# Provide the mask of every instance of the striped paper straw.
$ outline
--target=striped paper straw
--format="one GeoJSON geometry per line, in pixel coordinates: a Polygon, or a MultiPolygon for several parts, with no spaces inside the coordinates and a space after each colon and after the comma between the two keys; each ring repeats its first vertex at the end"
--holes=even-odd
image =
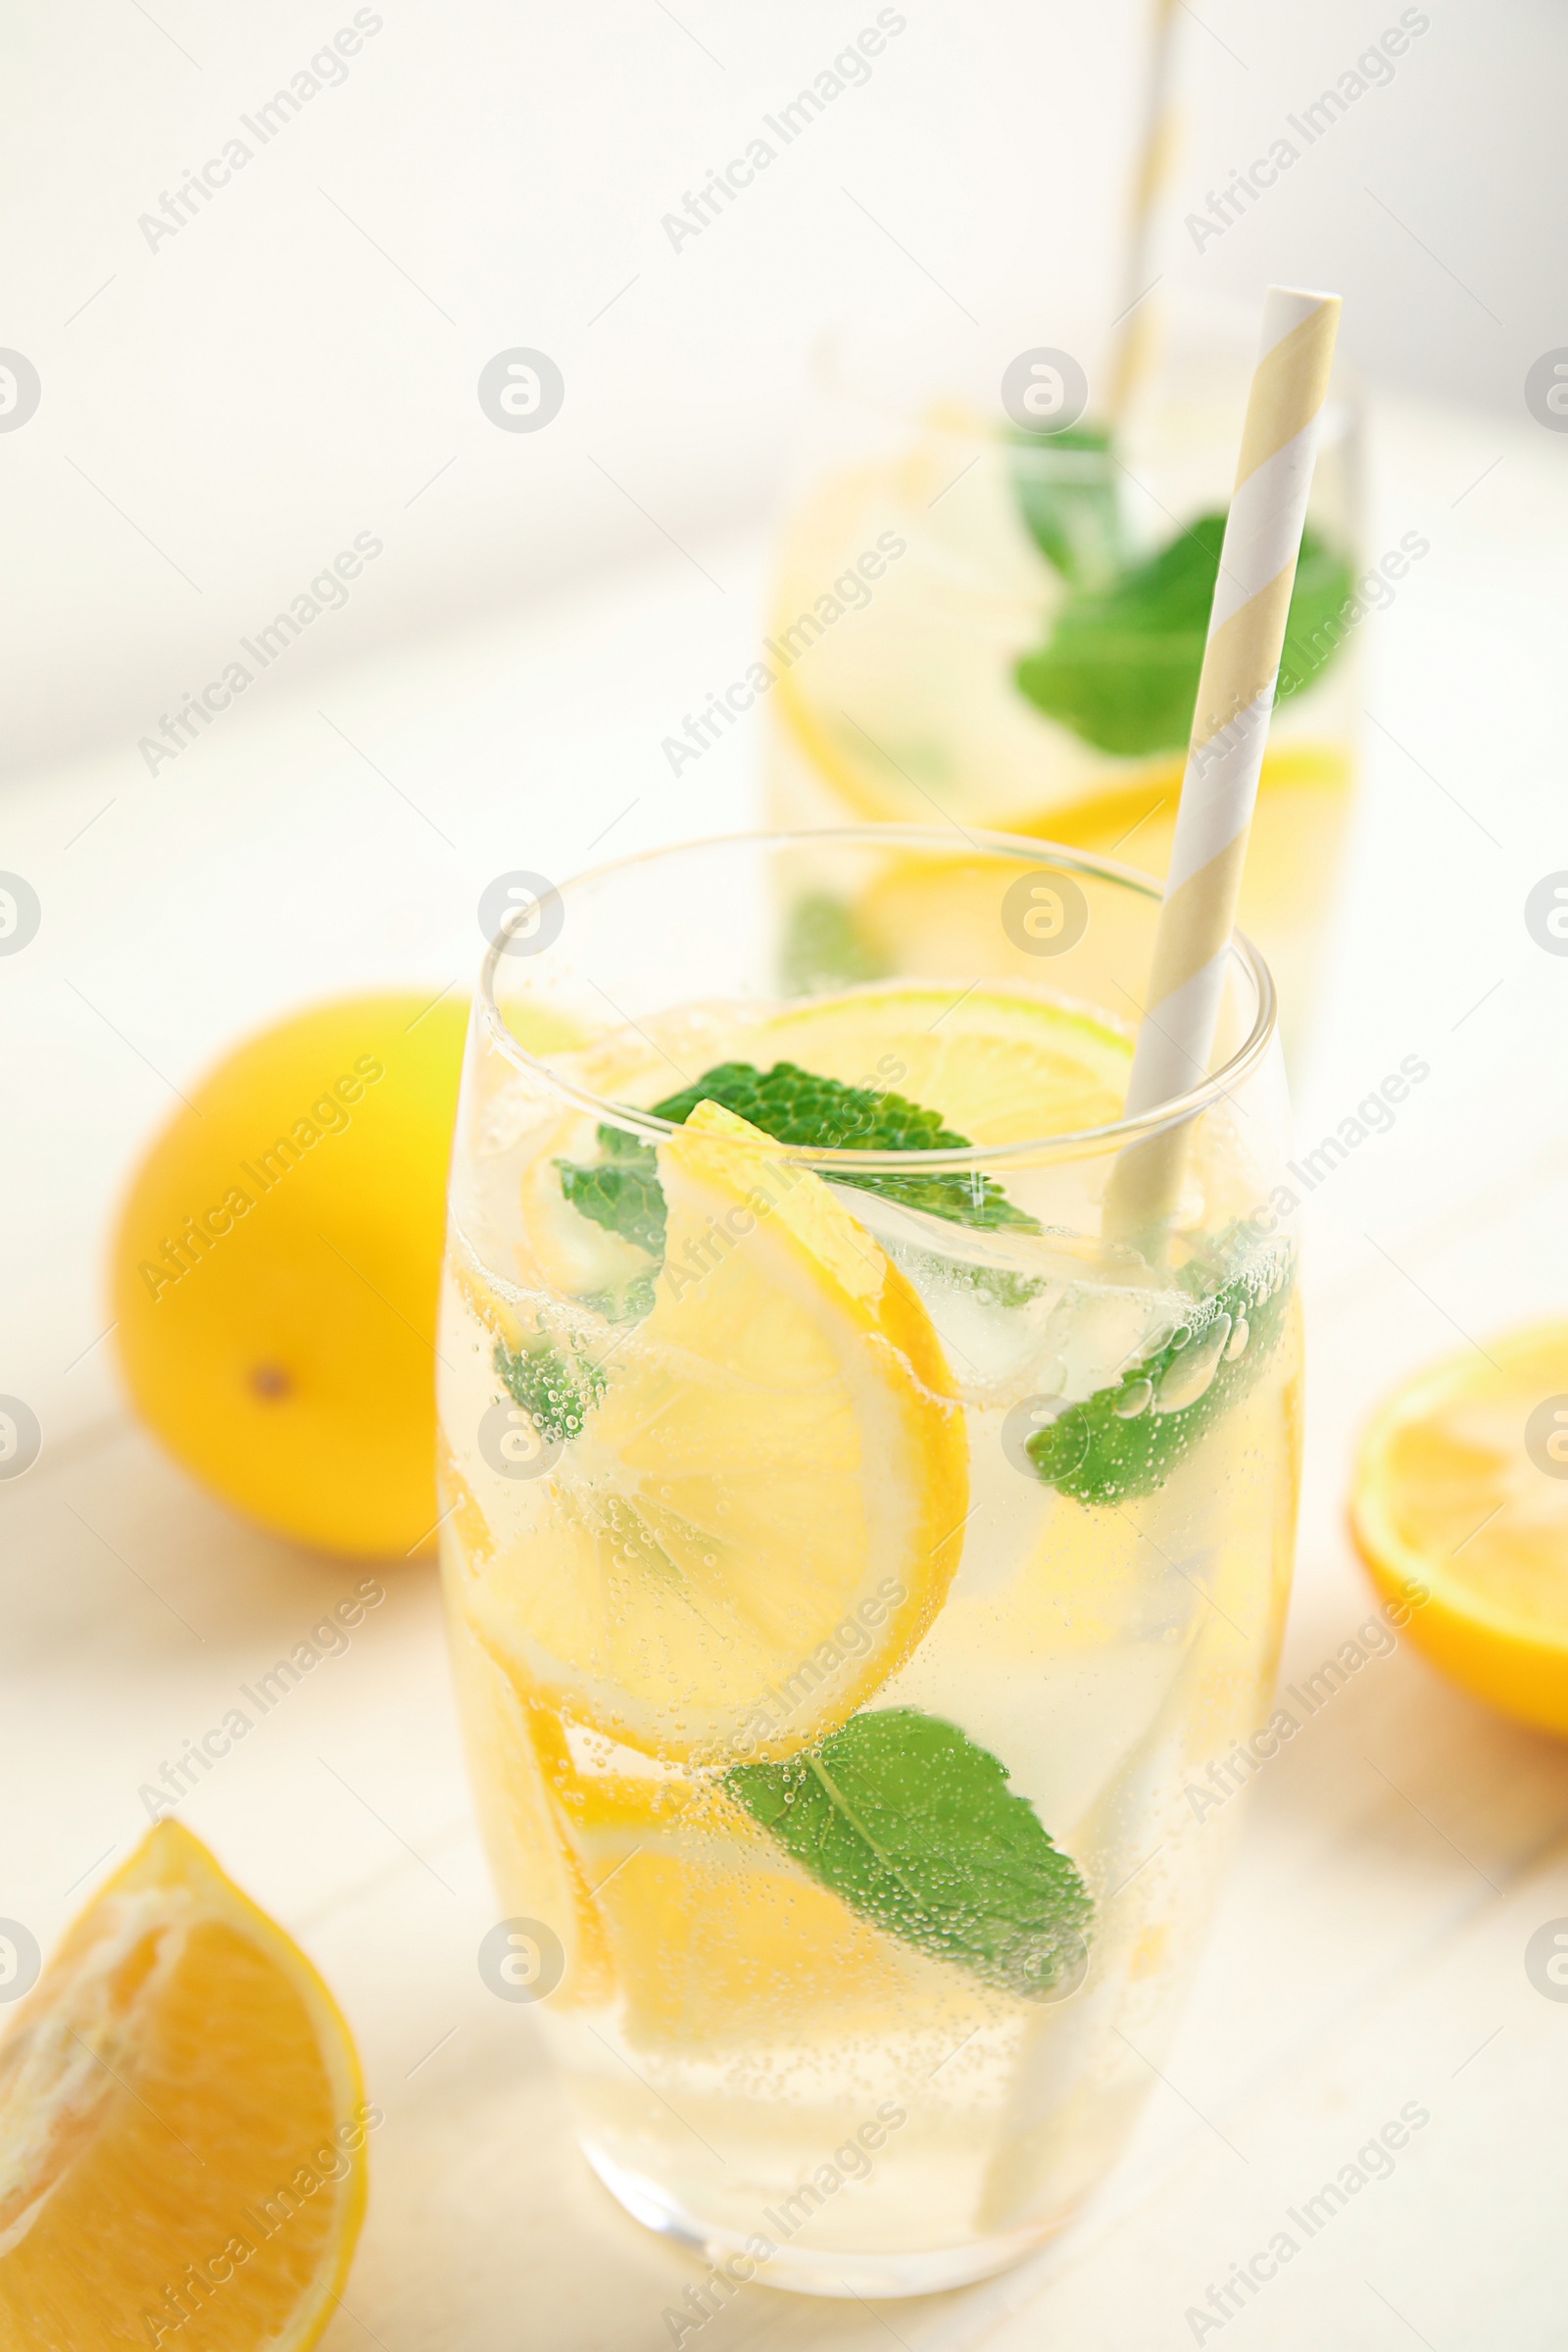
{"type": "MultiPolygon", "coordinates": [[[[1273,702],[1341,306],[1338,296],[1273,286],[1266,296],[1260,351],[1247,407],[1236,483],[1227,518],[1145,1012],[1137,1039],[1124,1116],[1139,1116],[1190,1090],[1205,1075],[1216,1029],[1247,845],[1273,702]]],[[[1177,1127],[1126,1149],[1116,1164],[1107,1200],[1107,1222],[1123,1233],[1146,1229],[1167,1213],[1180,1179],[1186,1130],[1177,1127]]]]}
{"type": "Polygon", "coordinates": [[[1172,98],[1176,13],[1181,0],[1152,0],[1143,119],[1137,152],[1128,224],[1119,334],[1111,360],[1109,408],[1112,420],[1121,421],[1137,390],[1152,370],[1155,338],[1153,311],[1144,300],[1152,291],[1153,262],[1162,197],[1175,142],[1172,98]]]}

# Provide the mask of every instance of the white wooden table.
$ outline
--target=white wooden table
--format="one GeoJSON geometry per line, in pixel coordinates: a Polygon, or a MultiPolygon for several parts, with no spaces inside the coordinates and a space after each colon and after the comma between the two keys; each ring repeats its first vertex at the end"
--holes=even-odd
{"type": "MultiPolygon", "coordinates": [[[[115,1390],[100,1260],[118,1181],[181,1086],[244,1027],[338,986],[466,980],[478,955],[478,890],[516,864],[563,874],[611,852],[751,818],[759,745],[737,734],[672,783],[659,740],[743,664],[759,630],[760,550],[704,546],[701,572],[651,533],[648,571],[337,680],[303,702],[274,680],[153,782],[130,743],[12,794],[0,859],[39,890],[45,922],[30,949],[0,963],[9,1152],[0,1228],[0,1391],[25,1396],[44,1424],[42,1459],[0,1491],[6,1814],[0,1906],[48,1941],[145,1823],[135,1791],[359,1577],[251,1531],[194,1490],[128,1419],[115,1390]]],[[[1532,2352],[1568,2341],[1568,2010],[1531,1987],[1522,1955],[1535,1928],[1568,1911],[1568,1750],[1496,1720],[1444,1685],[1406,1649],[1369,1664],[1266,1769],[1185,2026],[1126,2160],[1081,2226],[1004,2280],[919,2304],[837,2307],[749,2287],[703,2334],[704,2352],[747,2345],[1144,2352],[1189,2344],[1532,2352]],[[1409,2101],[1431,2122],[1247,2307],[1208,2329],[1187,2317],[1409,2101]]],[[[1561,1237],[1568,1204],[1568,966],[1530,942],[1521,912],[1529,885],[1568,862],[1559,705],[1568,542],[1568,446],[1540,430],[1404,410],[1380,416],[1372,555],[1420,528],[1433,551],[1368,629],[1368,781],[1336,964],[1298,1125],[1310,1144],[1411,1052],[1433,1075],[1308,1204],[1311,1430],[1299,1570],[1284,1673],[1298,1681],[1368,1616],[1368,1592],[1341,1529],[1348,1441],[1367,1405],[1402,1369],[1510,1321],[1568,1305],[1561,1237]]],[[[331,2351],[651,2352],[670,2339],[660,2316],[697,2267],[621,2217],[576,2158],[529,2012],[494,2001],[473,1963],[494,1909],[467,1811],[431,1571],[390,1564],[387,1602],[186,1800],[182,1815],[311,1951],[344,2002],[386,2123],[374,2141],[371,2211],[331,2351]]]]}

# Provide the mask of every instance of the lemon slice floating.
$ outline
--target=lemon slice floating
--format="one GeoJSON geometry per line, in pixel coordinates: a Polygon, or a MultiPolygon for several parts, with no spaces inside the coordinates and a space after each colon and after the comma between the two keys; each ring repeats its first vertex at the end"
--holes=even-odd
{"type": "Polygon", "coordinates": [[[912,1288],[831,1191],[736,1115],[707,1102],[660,1149],[660,1174],[667,1204],[667,1251],[652,1310],[606,1359],[601,1396],[549,1477],[537,1482],[526,1533],[474,1570],[464,1602],[484,1644],[579,1722],[650,1754],[714,1764],[794,1754],[842,1721],[902,1663],[939,1608],[957,1561],[967,1504],[967,1451],[960,1408],[933,1326],[912,1288]]]}
{"type": "Polygon", "coordinates": [[[1568,1326],[1552,1323],[1491,1344],[1492,1362],[1475,1352],[1429,1368],[1386,1399],[1364,1434],[1356,1465],[1349,1519],[1356,1544],[1382,1594],[1408,1609],[1408,1636],[1443,1672],[1506,1714],[1549,1731],[1568,1735],[1568,1326]]]}
{"type": "Polygon", "coordinates": [[[808,1001],[768,1019],[748,1041],[757,1061],[792,1060],[813,1073],[876,1091],[893,1091],[940,1114],[947,1127],[985,1148],[1114,1121],[1124,1100],[1132,1051],[1129,1039],[1084,1011],[1014,988],[962,990],[961,982],[882,985],[808,1001]]]}
{"type": "Polygon", "coordinates": [[[9,2347],[196,2342],[204,2352],[304,2352],[325,2328],[348,2269],[364,2209],[367,2110],[350,2034],[326,1988],[295,1945],[225,1878],[205,1848],[177,1824],[163,1821],[77,1919],[0,2047],[0,2342],[9,2347]]]}

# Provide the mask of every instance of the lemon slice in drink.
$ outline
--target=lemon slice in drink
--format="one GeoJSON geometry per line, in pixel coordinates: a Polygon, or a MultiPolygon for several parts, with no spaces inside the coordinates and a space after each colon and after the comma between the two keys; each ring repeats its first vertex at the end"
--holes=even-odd
{"type": "Polygon", "coordinates": [[[1365,1432],[1357,1462],[1350,1515],[1354,1539],[1381,1593],[1396,1605],[1412,1642],[1450,1679],[1507,1715],[1568,1736],[1568,1324],[1532,1328],[1491,1344],[1490,1358],[1473,1352],[1427,1369],[1387,1398],[1365,1432]]]}
{"type": "Polygon", "coordinates": [[[844,1720],[902,1663],[941,1604],[957,1560],[967,1503],[967,1450],[961,1412],[939,1343],[915,1291],[829,1189],[731,1112],[704,1102],[659,1151],[668,1234],[653,1310],[604,1358],[597,1398],[549,1474],[528,1486],[519,1532],[469,1576],[462,1600],[481,1641],[576,1720],[653,1755],[716,1764],[796,1753],[844,1720]]]}
{"type": "Polygon", "coordinates": [[[980,1146],[993,1146],[1095,1126],[1116,1119],[1124,1098],[1132,1052],[1130,1039],[1085,1011],[1016,989],[965,988],[960,981],[884,984],[804,1002],[768,1019],[749,1041],[754,1061],[790,1060],[818,1075],[878,1092],[891,1091],[940,1114],[947,1127],[980,1146]]]}

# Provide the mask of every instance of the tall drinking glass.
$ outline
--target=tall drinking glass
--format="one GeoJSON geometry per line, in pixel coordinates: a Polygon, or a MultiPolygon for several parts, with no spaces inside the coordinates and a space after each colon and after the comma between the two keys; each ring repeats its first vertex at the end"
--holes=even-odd
{"type": "Polygon", "coordinates": [[[1182,1790],[1264,1720],[1292,1564],[1300,1409],[1295,1238],[1276,1210],[1287,1108],[1268,971],[1245,941],[1233,947],[1212,1074],[1173,1107],[1185,1142],[1176,1206],[1158,1231],[1127,1236],[1104,1213],[1117,1154],[1159,1125],[1119,1115],[1159,906],[1156,886],[1102,859],[1022,839],[877,827],[700,842],[601,868],[553,892],[489,953],[472,1017],[455,1150],[441,1355],[444,1576],[464,1732],[499,1900],[509,1989],[532,1994],[572,2088],[586,2157],[634,2216],[708,2249],[721,2298],[752,2277],[815,2293],[911,2294],[985,2276],[1061,2226],[1115,2159],[1171,2030],[1238,1807],[1197,1818],[1182,1790]],[[825,931],[803,968],[795,914],[804,895],[860,909],[839,968],[825,931]]]}

